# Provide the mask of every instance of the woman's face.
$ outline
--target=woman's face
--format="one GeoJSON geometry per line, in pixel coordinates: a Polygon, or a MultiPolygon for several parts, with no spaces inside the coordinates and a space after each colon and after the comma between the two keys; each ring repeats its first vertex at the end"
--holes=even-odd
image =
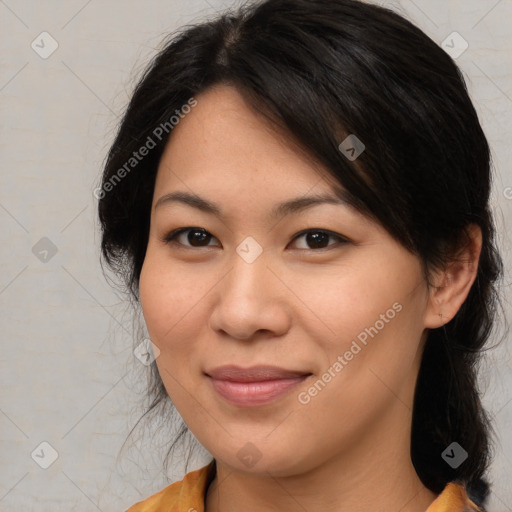
{"type": "Polygon", "coordinates": [[[408,441],[414,387],[420,360],[429,300],[419,259],[407,251],[380,226],[342,202],[309,202],[309,206],[277,208],[281,203],[322,195],[337,198],[326,170],[306,158],[272,130],[265,120],[251,110],[234,88],[220,86],[196,96],[197,104],[176,125],[160,163],[154,191],[149,242],[140,278],[140,298],[150,338],[161,351],[156,363],[170,398],[197,439],[219,461],[236,470],[281,475],[303,473],[338,456],[360,462],[371,452],[367,450],[396,436],[408,441]],[[239,383],[244,377],[230,372],[211,376],[223,365],[235,365],[244,370],[263,364],[296,373],[252,375],[261,384],[239,383]],[[181,200],[164,197],[178,192],[196,196],[218,207],[217,213],[181,200]],[[165,237],[178,228],[194,228],[165,243],[165,237]]]}

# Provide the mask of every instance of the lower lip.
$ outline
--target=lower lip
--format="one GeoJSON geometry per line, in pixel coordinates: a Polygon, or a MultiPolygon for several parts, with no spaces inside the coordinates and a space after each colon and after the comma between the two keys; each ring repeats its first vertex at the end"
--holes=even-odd
{"type": "Polygon", "coordinates": [[[286,393],[306,379],[308,375],[298,377],[257,382],[235,382],[210,378],[216,392],[233,404],[242,407],[250,407],[263,405],[271,402],[286,393]]]}

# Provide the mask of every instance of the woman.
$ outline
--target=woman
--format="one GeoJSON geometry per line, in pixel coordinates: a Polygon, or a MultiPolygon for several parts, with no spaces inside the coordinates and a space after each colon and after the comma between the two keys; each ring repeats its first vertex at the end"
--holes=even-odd
{"type": "Polygon", "coordinates": [[[489,208],[490,150],[456,64],[417,27],[390,10],[353,0],[266,0],[185,30],[161,51],[138,84],[108,156],[98,196],[104,258],[124,279],[142,310],[156,359],[156,396],[151,408],[170,399],[194,436],[214,456],[211,463],[130,508],[129,512],[261,510],[335,510],[427,512],[483,510],[489,486],[484,477],[489,460],[488,420],[480,402],[476,381],[477,361],[492,327],[501,261],[494,244],[494,228],[489,208]]]}

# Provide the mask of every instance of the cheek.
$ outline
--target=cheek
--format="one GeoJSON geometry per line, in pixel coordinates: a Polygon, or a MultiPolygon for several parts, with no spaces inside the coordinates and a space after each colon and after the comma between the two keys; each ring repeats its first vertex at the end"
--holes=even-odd
{"type": "Polygon", "coordinates": [[[329,388],[339,402],[346,403],[365,397],[366,403],[372,403],[377,396],[383,398],[377,391],[388,386],[392,389],[399,389],[408,379],[416,358],[423,328],[422,317],[425,305],[424,289],[420,267],[414,259],[401,256],[402,260],[386,261],[383,257],[379,266],[371,261],[354,264],[345,272],[337,270],[335,279],[324,276],[304,280],[302,293],[311,298],[306,305],[322,320],[321,329],[310,328],[309,336],[321,341],[326,357],[326,366],[320,370],[337,374],[329,388]],[[317,294],[305,293],[314,283],[316,287],[317,294]],[[321,333],[328,333],[321,337],[321,333]]]}
{"type": "Polygon", "coordinates": [[[141,271],[139,287],[141,304],[148,331],[153,341],[163,348],[178,341],[191,336],[194,329],[194,324],[193,320],[199,312],[201,299],[206,294],[209,287],[205,280],[192,276],[175,264],[171,266],[166,259],[148,252],[141,271]]]}
{"type": "Polygon", "coordinates": [[[161,350],[156,362],[159,372],[171,399],[180,408],[182,401],[186,408],[187,400],[190,402],[188,393],[192,393],[200,367],[198,357],[196,340],[201,339],[201,331],[206,326],[202,301],[212,285],[208,280],[196,275],[192,276],[177,265],[170,266],[168,261],[149,250],[141,272],[139,283],[140,300],[145,321],[150,339],[161,350]]]}
{"type": "Polygon", "coordinates": [[[377,332],[393,331],[405,316],[402,310],[406,309],[407,314],[414,314],[416,319],[420,312],[418,308],[413,307],[412,302],[418,301],[414,289],[418,287],[420,276],[417,266],[414,261],[383,261],[378,264],[369,260],[350,261],[345,264],[326,269],[303,273],[303,277],[294,280],[293,292],[302,300],[305,306],[304,311],[306,315],[303,320],[312,327],[318,325],[317,334],[323,333],[329,345],[337,346],[341,349],[348,343],[359,335],[362,340],[377,332]]]}

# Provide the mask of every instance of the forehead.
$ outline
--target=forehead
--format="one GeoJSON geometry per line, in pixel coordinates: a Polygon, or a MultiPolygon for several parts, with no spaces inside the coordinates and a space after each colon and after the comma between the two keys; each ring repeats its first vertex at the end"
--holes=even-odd
{"type": "Polygon", "coordinates": [[[197,105],[188,112],[173,129],[160,162],[155,190],[185,184],[192,188],[200,185],[219,190],[228,187],[263,187],[270,192],[286,189],[305,194],[314,187],[316,193],[340,190],[341,186],[321,163],[309,154],[288,135],[261,114],[250,107],[235,88],[220,84],[196,96],[197,105]]]}

